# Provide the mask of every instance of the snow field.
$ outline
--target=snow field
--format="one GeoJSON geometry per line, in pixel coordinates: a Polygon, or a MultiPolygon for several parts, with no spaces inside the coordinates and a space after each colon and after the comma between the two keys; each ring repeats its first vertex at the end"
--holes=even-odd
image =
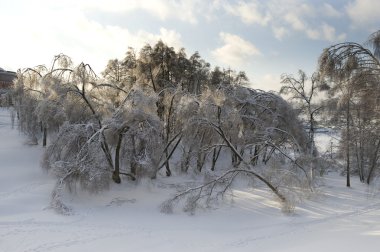
{"type": "Polygon", "coordinates": [[[73,209],[73,214],[68,216],[59,215],[49,207],[50,195],[56,180],[43,172],[39,165],[40,156],[43,150],[40,146],[24,145],[25,137],[11,127],[8,111],[0,108],[0,252],[85,251],[99,252],[108,251],[118,252],[131,251],[312,251],[379,251],[380,243],[380,199],[379,194],[359,182],[357,178],[352,178],[352,188],[345,188],[345,178],[333,172],[327,175],[317,193],[297,206],[294,213],[289,215],[283,214],[278,203],[273,195],[265,189],[248,189],[240,188],[234,191],[234,197],[210,209],[199,210],[195,215],[189,215],[178,210],[169,216],[158,211],[160,204],[176,191],[177,185],[184,185],[188,178],[159,178],[155,181],[142,181],[137,184],[130,183],[114,184],[108,192],[92,195],[79,191],[65,195],[64,202],[73,209]]]}

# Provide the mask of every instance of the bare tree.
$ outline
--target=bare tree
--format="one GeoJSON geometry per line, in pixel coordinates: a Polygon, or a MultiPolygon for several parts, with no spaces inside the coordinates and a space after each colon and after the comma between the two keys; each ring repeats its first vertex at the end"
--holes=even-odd
{"type": "MultiPolygon", "coordinates": [[[[308,129],[310,156],[315,158],[318,152],[315,148],[315,131],[317,127],[316,117],[321,109],[322,108],[321,104],[316,103],[315,98],[316,100],[317,91],[324,88],[325,85],[319,82],[318,74],[314,73],[310,79],[303,70],[298,70],[298,79],[290,75],[285,74],[281,76],[281,80],[282,86],[280,90],[280,94],[289,95],[291,100],[301,115],[306,117],[306,122],[308,129]]],[[[312,175],[313,178],[314,169],[311,169],[312,175]]]]}

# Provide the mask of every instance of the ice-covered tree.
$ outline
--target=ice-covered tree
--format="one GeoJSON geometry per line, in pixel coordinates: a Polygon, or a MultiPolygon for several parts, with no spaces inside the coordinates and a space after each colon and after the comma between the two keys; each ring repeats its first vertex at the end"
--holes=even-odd
{"type": "MultiPolygon", "coordinates": [[[[362,133],[363,123],[361,116],[368,113],[355,114],[354,111],[359,112],[364,110],[358,108],[370,104],[363,99],[365,96],[367,101],[374,101],[373,106],[377,107],[378,93],[372,91],[378,89],[378,82],[371,80],[375,76],[379,77],[380,71],[379,54],[380,42],[380,31],[370,34],[370,36],[365,46],[354,42],[346,42],[333,45],[323,51],[319,60],[319,70],[321,77],[327,79],[330,84],[330,88],[329,92],[331,99],[335,100],[335,107],[330,106],[333,110],[343,109],[345,115],[343,120],[345,125],[343,129],[344,134],[342,144],[342,150],[344,150],[346,162],[347,187],[350,187],[350,178],[352,155],[352,146],[355,145],[357,157],[357,163],[359,166],[359,172],[363,174],[363,160],[360,154],[363,150],[360,146],[363,146],[363,142],[364,138],[359,135],[365,136],[362,133]],[[357,128],[361,134],[354,136],[353,133],[357,128]],[[358,140],[354,145],[355,139],[358,140]]],[[[374,121],[378,121],[377,113],[373,113],[374,121]]],[[[378,141],[375,141],[375,150],[378,141]]],[[[360,174],[361,180],[365,178],[360,174]]]]}
{"type": "Polygon", "coordinates": [[[21,130],[26,131],[36,140],[39,135],[36,125],[37,122],[42,133],[42,145],[46,147],[47,135],[48,132],[55,132],[65,120],[65,115],[62,104],[62,97],[60,93],[61,86],[65,77],[64,73],[71,64],[70,58],[62,54],[60,54],[54,57],[52,64],[50,68],[42,65],[32,68],[23,69],[18,72],[18,79],[13,93],[13,97],[20,121],[21,130]],[[32,105],[32,100],[34,100],[32,105]]]}
{"type": "MultiPolygon", "coordinates": [[[[207,183],[190,189],[179,194],[163,204],[163,211],[170,211],[174,203],[187,197],[187,209],[192,212],[197,204],[204,201],[208,202],[223,195],[231,186],[235,178],[242,176],[247,176],[267,186],[281,201],[288,203],[292,200],[288,197],[293,188],[310,188],[312,179],[309,175],[310,166],[303,159],[304,155],[308,153],[308,143],[306,134],[291,107],[280,97],[271,93],[253,90],[239,86],[230,86],[220,89],[216,92],[204,92],[195,103],[189,103],[196,112],[192,113],[186,130],[192,132],[198,144],[193,151],[202,153],[222,147],[232,155],[233,161],[228,169],[218,170],[207,183]],[[258,159],[264,160],[258,165],[258,159]],[[199,134],[195,132],[205,132],[205,134],[199,134]]],[[[185,133],[184,146],[188,142],[185,133]]]]}
{"type": "Polygon", "coordinates": [[[232,185],[237,176],[249,176],[270,190],[283,202],[289,202],[289,192],[309,187],[312,178],[307,175],[310,167],[303,157],[309,150],[307,137],[289,104],[277,95],[244,87],[248,80],[245,74],[230,69],[210,71],[210,65],[196,53],[187,58],[184,48],[177,52],[160,41],[155,46],[145,45],[137,56],[130,48],[124,60],[110,60],[101,80],[88,64],[83,63],[73,66],[67,57],[58,58],[54,67],[41,74],[31,71],[24,75],[33,81],[26,82],[20,77],[20,88],[15,91],[20,102],[26,101],[24,83],[38,84],[38,89],[30,84],[33,107],[33,121],[45,123],[46,127],[55,128],[58,132],[51,141],[44,155],[43,166],[57,175],[57,184],[53,194],[52,206],[62,209],[66,209],[60,198],[63,188],[73,189],[77,185],[92,192],[106,189],[111,182],[120,183],[145,177],[154,179],[160,176],[168,176],[191,172],[195,177],[209,174],[210,181],[190,192],[205,189],[210,198],[217,187],[218,195],[223,195],[232,185]],[[231,159],[231,163],[222,164],[218,158],[228,155],[231,159]]]}

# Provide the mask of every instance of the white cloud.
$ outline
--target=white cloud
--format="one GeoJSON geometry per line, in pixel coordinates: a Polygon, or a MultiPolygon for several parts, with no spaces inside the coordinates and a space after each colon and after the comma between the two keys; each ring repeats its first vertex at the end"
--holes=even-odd
{"type": "Polygon", "coordinates": [[[305,29],[305,30],[307,37],[313,40],[318,40],[322,39],[322,37],[320,31],[317,29],[307,28],[309,29],[305,29]]]}
{"type": "Polygon", "coordinates": [[[331,5],[327,3],[324,3],[321,10],[321,14],[322,14],[328,17],[335,18],[339,18],[343,16],[343,13],[342,13],[337,10],[331,5]]]}
{"type": "MultiPolygon", "coordinates": [[[[178,0],[180,1],[173,0],[169,1],[165,0],[95,0],[67,0],[61,2],[62,6],[69,5],[78,7],[84,10],[95,10],[105,12],[131,12],[137,10],[142,10],[162,20],[175,19],[194,24],[198,22],[198,17],[207,6],[204,1],[198,0],[178,0]]],[[[54,4],[56,6],[55,1],[54,4]]]]}
{"type": "Polygon", "coordinates": [[[242,66],[243,64],[253,56],[261,54],[259,50],[250,42],[236,35],[228,33],[221,32],[219,35],[224,44],[223,46],[212,51],[212,55],[221,63],[227,66],[236,67],[242,66]]]}
{"type": "Polygon", "coordinates": [[[169,30],[165,28],[161,28],[159,34],[155,34],[144,31],[140,31],[135,34],[128,33],[129,45],[137,50],[142,48],[146,43],[153,44],[154,44],[159,40],[161,40],[168,45],[175,48],[177,50],[183,47],[183,44],[181,40],[181,35],[177,32],[173,30],[169,30]]]}
{"type": "Polygon", "coordinates": [[[330,4],[326,3],[313,4],[309,1],[301,0],[270,0],[266,1],[250,0],[245,0],[232,4],[228,1],[224,1],[224,7],[227,13],[239,17],[245,24],[258,24],[264,26],[270,25],[272,29],[273,35],[276,39],[281,40],[292,31],[305,34],[306,37],[313,40],[326,40],[331,42],[340,41],[346,37],[345,33],[337,34],[335,28],[330,25],[325,24],[324,18],[338,18],[343,15],[330,4]]]}
{"type": "Polygon", "coordinates": [[[307,28],[306,33],[309,38],[313,40],[323,40],[331,42],[340,42],[346,39],[346,34],[344,33],[338,34],[336,33],[336,29],[332,26],[324,22],[318,27],[313,29],[308,29],[307,28]]]}
{"type": "Polygon", "coordinates": [[[257,89],[268,90],[279,90],[280,86],[281,78],[280,80],[280,75],[275,74],[271,73],[267,73],[258,78],[253,80],[253,84],[252,86],[257,89]]]}
{"type": "Polygon", "coordinates": [[[343,40],[347,37],[345,33],[337,34],[336,29],[332,26],[324,21],[322,17],[338,18],[342,15],[332,5],[324,3],[322,6],[316,7],[308,3],[306,3],[302,0],[284,0],[283,4],[281,5],[279,0],[273,0],[267,5],[272,14],[270,15],[277,17],[277,19],[273,21],[273,27],[276,27],[279,23],[284,29],[280,30],[276,29],[272,29],[275,37],[281,40],[283,36],[290,32],[286,30],[286,24],[294,31],[304,33],[306,37],[312,40],[323,40],[331,42],[338,42],[343,40]]]}
{"type": "Polygon", "coordinates": [[[295,13],[290,12],[285,15],[284,20],[289,24],[290,24],[293,29],[297,31],[304,31],[306,28],[306,26],[303,20],[301,20],[299,16],[295,13]]]}
{"type": "Polygon", "coordinates": [[[64,53],[72,57],[76,63],[83,61],[90,64],[98,72],[102,71],[109,59],[114,58],[122,58],[130,45],[138,50],[147,43],[154,43],[161,39],[166,43],[178,49],[183,46],[181,39],[181,35],[175,31],[162,28],[156,33],[152,33],[141,30],[133,33],[127,29],[116,26],[105,26],[97,22],[89,20],[80,10],[70,8],[56,9],[52,9],[40,6],[36,7],[31,6],[21,13],[22,17],[11,15],[1,15],[0,20],[1,23],[11,23],[13,26],[2,26],[2,32],[13,35],[8,40],[2,40],[2,48],[10,48],[1,52],[0,65],[6,66],[12,70],[17,70],[17,68],[31,67],[40,64],[49,64],[55,54],[64,53]],[[39,12],[39,16],[34,14],[39,12]]]}
{"type": "Polygon", "coordinates": [[[246,2],[240,2],[236,5],[233,5],[225,3],[225,10],[229,13],[235,16],[238,16],[242,21],[243,22],[247,24],[258,24],[264,26],[266,26],[271,19],[272,18],[269,12],[263,13],[263,7],[260,3],[259,1],[254,0],[248,3],[246,2]]]}
{"type": "Polygon", "coordinates": [[[346,36],[345,32],[338,35],[336,33],[336,29],[328,24],[327,23],[323,23],[321,29],[322,27],[322,33],[323,39],[332,42],[339,42],[345,40],[346,36]]]}
{"type": "Polygon", "coordinates": [[[356,0],[349,3],[346,7],[346,11],[348,15],[352,22],[352,25],[356,28],[365,28],[371,30],[375,28],[377,29],[380,24],[380,17],[379,13],[380,7],[380,1],[366,0],[356,0]]]}
{"type": "Polygon", "coordinates": [[[282,26],[278,27],[276,26],[272,26],[272,30],[276,39],[281,40],[282,40],[282,38],[288,34],[288,30],[284,27],[282,26]]]}

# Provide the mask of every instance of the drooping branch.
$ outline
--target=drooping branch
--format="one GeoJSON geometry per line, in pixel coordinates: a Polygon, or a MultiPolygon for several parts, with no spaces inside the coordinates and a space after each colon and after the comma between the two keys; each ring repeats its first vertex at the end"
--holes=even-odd
{"type": "Polygon", "coordinates": [[[319,60],[319,71],[322,77],[326,76],[331,78],[335,80],[340,80],[349,78],[351,74],[355,71],[366,72],[368,71],[375,72],[380,75],[380,63],[379,61],[370,50],[365,48],[361,45],[357,43],[349,42],[345,42],[334,45],[324,50],[319,60]]]}
{"type": "Polygon", "coordinates": [[[158,166],[157,171],[159,171],[170,159],[174,152],[177,148],[182,138],[182,135],[181,137],[179,132],[178,135],[177,135],[174,137],[172,139],[167,145],[164,150],[164,152],[168,149],[172,142],[179,136],[180,136],[177,141],[173,148],[168,155],[165,155],[166,158],[165,159],[162,163],[162,164],[158,166]]]}
{"type": "Polygon", "coordinates": [[[282,154],[282,155],[288,159],[300,169],[302,170],[305,175],[306,178],[310,187],[311,191],[313,191],[311,184],[311,182],[306,170],[304,170],[306,169],[299,164],[299,163],[284,152],[277,146],[275,144],[271,143],[268,141],[267,143],[282,154]]]}
{"type": "MultiPolygon", "coordinates": [[[[211,122],[209,122],[212,127],[222,138],[231,150],[248,169],[252,165],[248,164],[230,141],[225,134],[223,130],[220,126],[215,124],[211,122]]],[[[285,202],[286,200],[285,196],[282,195],[275,186],[274,186],[267,180],[263,177],[257,173],[249,169],[249,173],[260,180],[261,181],[273,191],[278,197],[281,201],[285,202]]],[[[235,171],[239,169],[234,169],[235,171]]],[[[247,170],[243,170],[241,171],[245,171],[247,170]]]]}
{"type": "Polygon", "coordinates": [[[161,205],[161,211],[165,213],[171,213],[172,211],[173,204],[187,196],[191,196],[187,200],[187,206],[185,206],[185,211],[193,211],[198,201],[204,198],[208,201],[210,201],[217,187],[221,187],[220,191],[216,193],[217,196],[221,196],[223,197],[226,191],[230,189],[233,181],[238,175],[242,174],[258,178],[266,184],[279,198],[282,203],[286,203],[286,198],[278,192],[278,190],[259,175],[252,170],[240,169],[232,169],[225,172],[221,175],[204,184],[194,187],[187,189],[184,191],[177,194],[173,197],[168,200],[161,205]]]}

